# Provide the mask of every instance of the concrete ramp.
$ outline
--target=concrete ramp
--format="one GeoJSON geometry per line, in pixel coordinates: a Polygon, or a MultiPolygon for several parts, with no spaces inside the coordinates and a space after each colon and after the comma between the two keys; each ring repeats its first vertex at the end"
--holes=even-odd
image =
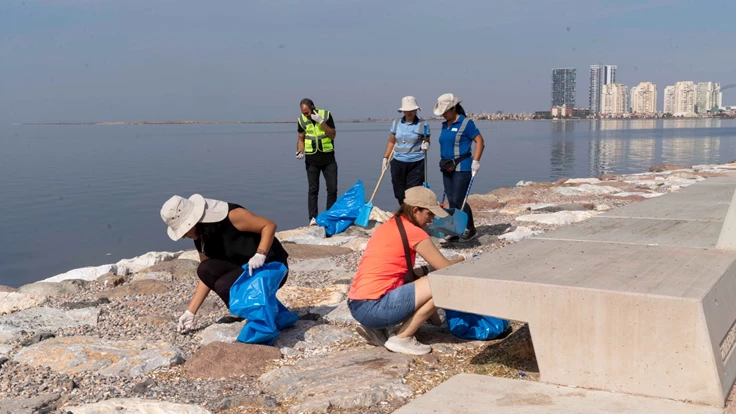
{"type": "Polygon", "coordinates": [[[736,237],[723,229],[736,228],[728,217],[736,217],[736,212],[729,212],[736,187],[736,178],[714,178],[667,195],[630,205],[577,224],[487,254],[475,261],[460,264],[429,275],[436,306],[528,322],[543,382],[688,401],[723,407],[736,377],[736,358],[732,355],[736,340],[736,251],[715,248],[736,237]]]}
{"type": "Polygon", "coordinates": [[[513,414],[574,414],[607,413],[645,414],[659,413],[676,414],[720,414],[724,411],[718,408],[659,399],[552,385],[534,382],[468,374],[459,374],[393,413],[398,414],[455,414],[486,413],[513,414]]]}

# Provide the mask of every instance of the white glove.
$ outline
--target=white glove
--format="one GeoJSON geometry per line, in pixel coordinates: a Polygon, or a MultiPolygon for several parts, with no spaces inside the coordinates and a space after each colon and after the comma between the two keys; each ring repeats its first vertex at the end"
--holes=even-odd
{"type": "Polygon", "coordinates": [[[178,326],[178,331],[181,332],[192,329],[194,322],[195,315],[188,310],[186,310],[179,319],[178,326]]]}
{"type": "Polygon", "coordinates": [[[480,168],[480,162],[478,161],[473,160],[472,163],[471,169],[472,175],[475,175],[478,171],[480,168]]]}
{"type": "Polygon", "coordinates": [[[429,149],[430,145],[429,141],[423,141],[421,144],[421,148],[423,151],[427,151],[429,149]]]}
{"type": "Polygon", "coordinates": [[[324,121],[322,117],[317,113],[312,113],[310,116],[312,120],[319,124],[320,124],[324,121]]]}
{"type": "Polygon", "coordinates": [[[257,253],[249,260],[248,265],[249,271],[249,275],[253,276],[253,271],[263,266],[265,262],[266,258],[266,256],[262,254],[258,253],[257,253]]]}
{"type": "Polygon", "coordinates": [[[304,152],[296,152],[296,159],[300,160],[304,159],[304,152]]]}
{"type": "Polygon", "coordinates": [[[382,160],[382,170],[384,170],[388,168],[389,167],[389,163],[388,158],[384,157],[382,160]]]}

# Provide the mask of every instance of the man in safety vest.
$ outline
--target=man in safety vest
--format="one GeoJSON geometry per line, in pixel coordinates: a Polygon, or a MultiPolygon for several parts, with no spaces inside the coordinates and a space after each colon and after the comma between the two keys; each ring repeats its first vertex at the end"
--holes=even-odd
{"type": "Polygon", "coordinates": [[[324,177],[327,189],[326,209],[330,208],[335,202],[337,198],[337,175],[338,169],[334,153],[334,141],[336,134],[334,121],[329,110],[316,109],[312,100],[306,98],[299,102],[302,114],[298,120],[298,136],[296,158],[300,160],[305,158],[305,163],[309,187],[308,194],[308,205],[310,225],[316,225],[315,219],[318,214],[318,200],[320,171],[324,177]]]}

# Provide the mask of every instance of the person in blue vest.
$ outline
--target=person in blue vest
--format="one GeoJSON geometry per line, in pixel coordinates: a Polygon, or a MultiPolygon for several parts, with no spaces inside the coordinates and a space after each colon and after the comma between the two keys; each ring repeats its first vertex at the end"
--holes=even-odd
{"type": "Polygon", "coordinates": [[[324,177],[327,190],[326,211],[334,204],[337,198],[337,181],[338,169],[334,152],[334,141],[336,136],[335,123],[330,112],[323,109],[317,109],[311,99],[306,98],[301,100],[300,107],[302,113],[298,119],[298,136],[296,156],[298,160],[305,160],[309,188],[308,192],[308,208],[310,225],[316,225],[316,217],[318,213],[318,202],[320,171],[324,177]]]}
{"type": "Polygon", "coordinates": [[[428,123],[417,117],[417,111],[422,109],[417,105],[415,97],[407,96],[402,99],[402,104],[398,111],[403,113],[404,117],[394,120],[390,129],[390,134],[382,162],[382,169],[389,168],[389,157],[393,151],[393,158],[390,162],[391,174],[394,194],[400,206],[404,201],[404,194],[406,189],[422,185],[424,181],[425,154],[429,147],[430,129],[428,123]]]}
{"type": "MultiPolygon", "coordinates": [[[[440,147],[440,169],[443,175],[444,190],[451,208],[460,208],[470,183],[471,176],[476,174],[480,168],[480,162],[484,147],[484,140],[474,122],[467,117],[465,111],[461,105],[461,99],[450,93],[440,95],[433,109],[433,113],[438,116],[443,116],[445,120],[442,124],[442,128],[439,139],[440,147]],[[472,146],[475,142],[475,152],[472,146]]],[[[449,236],[444,239],[448,242],[466,242],[477,238],[471,207],[466,203],[463,210],[468,216],[468,222],[466,230],[461,236],[449,236]]]]}

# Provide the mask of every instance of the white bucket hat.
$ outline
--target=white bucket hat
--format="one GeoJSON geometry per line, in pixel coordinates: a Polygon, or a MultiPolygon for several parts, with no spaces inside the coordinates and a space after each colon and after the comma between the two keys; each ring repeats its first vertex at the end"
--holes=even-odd
{"type": "Polygon", "coordinates": [[[417,110],[421,110],[421,108],[417,105],[416,100],[416,98],[412,96],[407,96],[402,98],[402,104],[400,108],[399,107],[398,112],[409,111],[417,110]]]}
{"type": "Polygon", "coordinates": [[[456,97],[451,93],[446,93],[437,98],[437,102],[433,108],[433,112],[436,116],[440,116],[453,107],[462,102],[460,98],[456,97]]]}
{"type": "Polygon", "coordinates": [[[173,196],[165,202],[161,209],[160,214],[163,220],[168,227],[167,232],[170,238],[175,241],[180,239],[199,222],[208,223],[219,222],[226,218],[228,214],[228,206],[226,202],[210,199],[205,199],[199,194],[193,194],[188,200],[177,195],[173,196]]]}

